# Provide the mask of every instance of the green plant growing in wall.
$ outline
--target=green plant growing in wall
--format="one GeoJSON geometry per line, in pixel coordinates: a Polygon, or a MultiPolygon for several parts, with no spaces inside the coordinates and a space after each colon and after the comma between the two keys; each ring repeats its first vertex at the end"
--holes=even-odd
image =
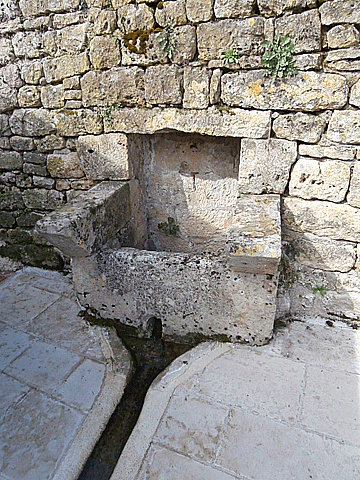
{"type": "Polygon", "coordinates": [[[290,42],[289,33],[282,37],[281,38],[280,34],[276,34],[272,43],[267,40],[262,41],[261,44],[266,50],[260,62],[267,68],[267,75],[270,75],[273,83],[278,76],[280,78],[296,74],[297,70],[294,66],[295,60],[293,57],[293,53],[295,48],[294,44],[290,42]]]}
{"type": "Polygon", "coordinates": [[[106,103],[105,106],[99,107],[98,108],[99,115],[103,118],[107,125],[111,125],[112,117],[114,110],[121,108],[122,108],[122,104],[119,102],[114,104],[110,105],[106,103]]]}
{"type": "Polygon", "coordinates": [[[220,57],[222,61],[223,59],[224,64],[234,63],[238,64],[238,60],[240,56],[240,54],[237,50],[227,47],[220,50],[220,57]]]}
{"type": "Polygon", "coordinates": [[[320,295],[324,297],[326,295],[327,291],[325,288],[317,285],[317,286],[312,289],[312,290],[315,295],[318,291],[320,294],[320,295]]]}
{"type": "Polygon", "coordinates": [[[165,57],[168,56],[170,59],[174,44],[174,27],[171,25],[166,25],[161,32],[157,37],[158,42],[159,40],[160,47],[162,50],[165,57]]]}
{"type": "Polygon", "coordinates": [[[179,226],[175,224],[175,220],[171,217],[167,217],[167,222],[163,222],[158,224],[158,229],[167,235],[176,235],[176,234],[179,230],[179,226]]]}

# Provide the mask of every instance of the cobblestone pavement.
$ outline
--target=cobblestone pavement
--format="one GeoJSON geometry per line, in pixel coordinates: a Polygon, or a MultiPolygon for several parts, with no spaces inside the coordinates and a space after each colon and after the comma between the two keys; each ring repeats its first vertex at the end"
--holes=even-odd
{"type": "Polygon", "coordinates": [[[60,274],[27,267],[0,282],[0,480],[43,480],[47,479],[66,480],[76,479],[82,467],[121,396],[130,370],[130,359],[124,347],[120,345],[122,354],[114,361],[111,349],[119,342],[113,333],[96,327],[91,327],[77,315],[80,310],[69,279],[60,274]]]}

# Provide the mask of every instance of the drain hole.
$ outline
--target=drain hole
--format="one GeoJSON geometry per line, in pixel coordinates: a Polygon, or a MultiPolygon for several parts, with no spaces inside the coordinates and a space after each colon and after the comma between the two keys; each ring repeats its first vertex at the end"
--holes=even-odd
{"type": "Polygon", "coordinates": [[[146,338],[150,338],[154,340],[160,340],[162,337],[162,324],[161,320],[155,317],[150,317],[147,322],[146,327],[146,338]]]}

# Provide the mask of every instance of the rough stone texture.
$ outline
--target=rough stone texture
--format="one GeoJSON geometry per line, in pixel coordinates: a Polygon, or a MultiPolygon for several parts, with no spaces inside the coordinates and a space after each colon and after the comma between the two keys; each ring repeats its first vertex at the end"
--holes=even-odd
{"type": "Polygon", "coordinates": [[[293,58],[295,58],[295,64],[294,64],[298,71],[299,70],[307,71],[310,70],[320,70],[322,69],[323,61],[323,55],[319,53],[306,53],[304,54],[297,55],[293,58]]]}
{"type": "Polygon", "coordinates": [[[106,10],[101,10],[95,21],[94,26],[94,34],[97,35],[111,34],[116,30],[117,24],[117,18],[116,11],[106,10]]]}
{"type": "Polygon", "coordinates": [[[45,210],[53,210],[59,207],[63,202],[63,197],[61,193],[53,190],[50,191],[45,189],[32,189],[24,191],[23,196],[24,203],[27,208],[45,210]]]}
{"type": "Polygon", "coordinates": [[[337,110],[333,112],[329,125],[327,133],[327,138],[332,141],[341,143],[358,144],[360,143],[360,112],[351,110],[345,111],[337,111],[337,110]]]}
{"type": "MultiPolygon", "coordinates": [[[[121,39],[121,47],[122,65],[134,65],[143,66],[167,63],[169,59],[163,54],[158,37],[159,33],[151,32],[145,43],[145,53],[139,53],[131,52],[124,42],[124,39],[121,39]]],[[[187,29],[191,28],[195,31],[194,27],[185,26],[183,27],[177,27],[174,32],[174,39],[175,37],[175,33],[179,28],[187,30],[187,29]]],[[[190,39],[187,34],[185,45],[185,52],[189,47],[190,39]]],[[[179,46],[174,48],[172,53],[179,54],[179,46]]],[[[193,43],[195,43],[195,51],[196,49],[196,45],[195,32],[193,43]]]]}
{"type": "Polygon", "coordinates": [[[86,36],[87,24],[79,24],[81,25],[69,26],[62,29],[58,32],[59,44],[60,51],[65,52],[71,54],[76,54],[80,52],[84,49],[86,40],[86,36]]]}
{"type": "Polygon", "coordinates": [[[167,129],[180,131],[188,133],[200,133],[206,135],[238,137],[263,138],[267,138],[270,130],[270,112],[242,110],[243,109],[234,109],[230,112],[221,112],[216,108],[213,107],[206,110],[182,110],[173,108],[163,109],[158,108],[146,109],[121,109],[114,112],[111,126],[105,125],[105,132],[118,131],[125,133],[131,133],[150,134],[167,129]]]}
{"type": "Polygon", "coordinates": [[[319,141],[325,129],[327,122],[325,117],[321,116],[317,116],[301,113],[281,115],[274,119],[272,127],[277,137],[289,140],[297,140],[310,143],[315,143],[319,141]]]}
{"type": "Polygon", "coordinates": [[[263,193],[283,193],[288,182],[291,167],[297,157],[297,147],[296,142],[292,142],[285,140],[276,139],[258,140],[243,139],[241,143],[241,148],[239,174],[239,192],[244,193],[260,194],[263,193]]]}
{"type": "Polygon", "coordinates": [[[144,74],[143,70],[137,67],[133,67],[128,69],[123,67],[115,67],[105,72],[91,71],[84,75],[81,79],[81,84],[83,104],[86,107],[90,106],[111,105],[120,102],[124,105],[134,106],[138,105],[142,105],[145,99],[144,92],[144,74]]]}
{"type": "Polygon", "coordinates": [[[64,90],[62,85],[48,85],[50,86],[45,86],[41,88],[41,101],[44,107],[49,109],[54,108],[61,108],[65,105],[64,96],[64,90]]]}
{"type": "Polygon", "coordinates": [[[177,66],[172,65],[170,66],[164,65],[166,66],[152,66],[147,69],[145,75],[145,97],[147,102],[151,104],[170,104],[174,105],[181,104],[182,100],[182,73],[177,66]]]}
{"type": "Polygon", "coordinates": [[[39,136],[51,134],[56,130],[50,114],[46,109],[20,109],[19,110],[15,110],[10,118],[9,122],[11,130],[15,135],[28,136],[39,136]]]}
{"type": "Polygon", "coordinates": [[[296,163],[292,171],[289,187],[289,191],[290,195],[300,197],[306,199],[315,199],[326,200],[335,202],[339,202],[343,201],[348,190],[350,178],[350,166],[343,162],[335,160],[328,160],[322,161],[300,157],[296,163]]]}
{"type": "Polygon", "coordinates": [[[318,11],[314,9],[303,13],[287,16],[280,18],[275,21],[275,33],[283,36],[288,33],[295,48],[294,53],[319,51],[321,47],[321,24],[318,11]]]}
{"type": "Polygon", "coordinates": [[[84,176],[84,173],[80,166],[78,154],[74,152],[63,152],[59,151],[58,153],[50,154],[47,157],[47,168],[52,178],[80,178],[84,176]]]}
{"type": "Polygon", "coordinates": [[[108,35],[104,36],[98,36],[92,39],[90,43],[90,50],[89,54],[91,63],[95,69],[100,69],[116,67],[120,62],[121,58],[118,40],[113,36],[108,35]]]}
{"type": "Polygon", "coordinates": [[[327,40],[329,48],[338,49],[352,47],[358,47],[360,38],[358,30],[352,25],[338,25],[330,29],[327,33],[327,40]]]}
{"type": "Polygon", "coordinates": [[[152,317],[161,318],[164,338],[178,339],[187,335],[191,338],[198,336],[228,337],[232,341],[245,341],[258,344],[266,342],[272,331],[273,316],[275,312],[276,281],[274,276],[258,275],[234,272],[224,263],[202,256],[147,251],[124,248],[117,251],[105,250],[91,257],[73,260],[72,264],[75,285],[82,305],[90,305],[102,312],[104,317],[117,319],[125,324],[146,332],[148,328],[147,322],[152,317]],[[154,278],[162,278],[161,282],[155,282],[154,278]]]}
{"type": "Polygon", "coordinates": [[[211,20],[213,12],[213,0],[205,0],[200,3],[196,0],[186,0],[186,11],[187,17],[189,21],[194,23],[201,22],[205,22],[211,20]]]}
{"type": "Polygon", "coordinates": [[[7,21],[15,18],[17,13],[16,11],[17,5],[17,4],[16,0],[5,0],[1,3],[0,10],[0,22],[7,22],[7,21]]]}
{"type": "Polygon", "coordinates": [[[359,107],[360,107],[360,80],[354,84],[351,89],[350,94],[349,103],[354,106],[359,107]]]}
{"type": "Polygon", "coordinates": [[[120,133],[111,133],[97,136],[80,136],[77,143],[77,150],[80,160],[80,164],[85,173],[87,178],[95,180],[126,180],[130,179],[130,168],[128,154],[128,136],[120,133]]]}
{"type": "Polygon", "coordinates": [[[17,57],[36,58],[40,58],[42,43],[42,38],[40,32],[31,32],[27,33],[23,32],[19,32],[14,35],[12,42],[14,48],[14,52],[17,57]]]}
{"type": "Polygon", "coordinates": [[[23,108],[32,107],[37,107],[41,106],[40,93],[38,88],[34,86],[25,86],[21,88],[20,87],[18,94],[18,100],[19,106],[23,108]]]}
{"type": "Polygon", "coordinates": [[[356,244],[338,240],[333,240],[308,233],[304,233],[294,232],[286,229],[283,233],[283,239],[288,242],[289,248],[293,250],[296,261],[301,264],[313,268],[331,271],[347,272],[354,267],[356,256],[356,244]]]}
{"type": "Polygon", "coordinates": [[[301,155],[319,158],[329,158],[341,160],[352,160],[356,158],[356,147],[350,146],[336,145],[338,144],[311,145],[299,144],[299,154],[301,155]]]}
{"type": "Polygon", "coordinates": [[[11,62],[14,58],[14,53],[12,44],[10,39],[4,38],[0,38],[0,65],[5,65],[9,62],[11,62]]]}
{"type": "Polygon", "coordinates": [[[161,8],[157,7],[155,11],[155,18],[158,24],[163,27],[167,25],[174,25],[172,26],[182,25],[186,23],[186,15],[185,0],[178,0],[174,1],[166,1],[162,2],[161,8]]]}
{"type": "Polygon", "coordinates": [[[350,184],[350,188],[349,193],[347,197],[347,201],[351,206],[355,207],[360,208],[360,161],[358,160],[355,164],[353,170],[350,184]]]}
{"type": "Polygon", "coordinates": [[[215,0],[214,5],[214,10],[216,18],[238,18],[251,16],[254,10],[256,4],[256,0],[215,0]]]}
{"type": "Polygon", "coordinates": [[[118,9],[118,25],[122,33],[134,32],[138,30],[148,30],[154,27],[154,23],[153,9],[144,4],[138,5],[127,5],[123,6],[118,9]]]}
{"type": "Polygon", "coordinates": [[[48,59],[44,60],[43,65],[44,73],[47,83],[57,82],[62,80],[67,77],[82,74],[88,71],[90,66],[89,60],[87,55],[85,52],[78,55],[64,55],[56,58],[48,59]]]}
{"type": "Polygon", "coordinates": [[[42,65],[40,61],[35,61],[28,66],[23,69],[22,72],[22,78],[23,76],[25,82],[29,84],[33,84],[36,85],[38,84],[40,79],[43,75],[43,70],[42,65]]]}
{"type": "Polygon", "coordinates": [[[306,5],[306,0],[259,0],[257,1],[261,16],[262,15],[269,16],[278,16],[287,11],[292,11],[295,9],[304,8],[306,5]]]}
{"type": "Polygon", "coordinates": [[[20,8],[24,16],[27,17],[35,16],[52,12],[60,12],[68,10],[76,10],[79,6],[80,0],[34,0],[30,1],[26,0],[20,0],[19,3],[20,8]]]}
{"type": "Polygon", "coordinates": [[[58,135],[69,136],[74,136],[88,134],[97,134],[102,133],[103,127],[101,117],[94,111],[86,109],[82,109],[80,110],[61,110],[53,115],[53,121],[56,126],[58,135]]]}
{"type": "Polygon", "coordinates": [[[360,210],[345,204],[336,204],[331,202],[321,201],[312,201],[288,197],[283,198],[283,222],[286,228],[300,232],[312,233],[317,235],[331,238],[337,240],[344,240],[360,242],[360,210]]]}
{"type": "Polygon", "coordinates": [[[77,11],[68,13],[60,14],[55,14],[52,19],[53,20],[52,24],[54,29],[60,29],[69,25],[70,25],[83,22],[83,16],[81,12],[77,11]]]}
{"type": "Polygon", "coordinates": [[[221,78],[222,72],[220,69],[217,69],[213,70],[210,82],[210,87],[209,98],[210,104],[215,104],[219,102],[220,96],[221,78]]]}
{"type": "Polygon", "coordinates": [[[300,73],[294,77],[282,80],[280,84],[276,86],[268,79],[264,80],[263,72],[251,72],[247,73],[234,73],[222,75],[222,90],[221,97],[224,102],[229,105],[263,109],[295,110],[312,111],[342,107],[346,104],[348,95],[348,87],[344,78],[335,74],[327,74],[308,72],[300,73]]]}
{"type": "Polygon", "coordinates": [[[220,50],[227,47],[234,48],[242,55],[250,54],[255,55],[261,52],[260,42],[264,40],[265,26],[265,22],[263,18],[259,17],[254,17],[242,20],[224,20],[214,23],[208,23],[200,24],[197,29],[197,35],[199,58],[201,60],[207,60],[218,59],[220,56],[220,50]]]}
{"type": "Polygon", "coordinates": [[[321,17],[321,21],[323,25],[330,25],[342,23],[353,23],[360,24],[360,1],[356,0],[348,2],[349,1],[336,0],[338,1],[329,1],[324,3],[320,6],[319,10],[321,17]]]}
{"type": "Polygon", "coordinates": [[[124,182],[103,182],[83,194],[79,195],[65,206],[37,222],[36,228],[38,233],[69,257],[86,256],[96,251],[113,237],[126,223],[130,218],[131,205],[130,207],[129,183],[124,182]]]}
{"type": "Polygon", "coordinates": [[[209,93],[210,71],[206,68],[199,67],[197,68],[189,67],[185,67],[184,74],[184,95],[183,104],[184,108],[207,108],[209,104],[209,93]]]}
{"type": "Polygon", "coordinates": [[[188,25],[175,27],[173,36],[174,38],[174,45],[173,49],[171,53],[171,59],[173,63],[178,64],[182,64],[187,63],[193,60],[195,56],[196,52],[196,31],[195,27],[188,25]]]}
{"type": "Polygon", "coordinates": [[[0,78],[0,112],[5,112],[11,110],[16,107],[17,107],[18,104],[17,99],[17,91],[13,88],[12,88],[7,84],[0,78]]]}

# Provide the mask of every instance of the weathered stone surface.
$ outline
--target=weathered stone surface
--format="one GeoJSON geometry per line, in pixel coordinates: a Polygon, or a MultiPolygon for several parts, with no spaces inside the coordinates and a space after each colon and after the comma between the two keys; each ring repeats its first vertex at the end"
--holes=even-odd
{"type": "Polygon", "coordinates": [[[131,5],[124,5],[118,9],[118,26],[122,33],[125,34],[130,32],[134,32],[138,30],[148,30],[154,27],[155,22],[154,20],[153,9],[144,4],[136,5],[129,4],[131,5]]]}
{"type": "Polygon", "coordinates": [[[0,38],[0,65],[5,65],[10,62],[14,59],[14,52],[12,44],[10,39],[4,38],[0,38]]]}
{"type": "Polygon", "coordinates": [[[195,56],[196,52],[196,31],[195,27],[188,25],[183,25],[175,28],[173,33],[174,41],[174,46],[171,53],[171,59],[172,63],[181,64],[185,64],[193,60],[195,56]]]}
{"type": "Polygon", "coordinates": [[[177,66],[173,65],[168,66],[166,65],[162,66],[158,65],[159,66],[152,66],[147,69],[145,75],[145,97],[147,102],[151,104],[172,104],[174,105],[181,104],[182,100],[182,85],[183,81],[182,76],[182,71],[177,66]]]}
{"type": "Polygon", "coordinates": [[[10,140],[11,147],[15,150],[26,151],[30,151],[34,149],[34,142],[32,138],[31,137],[13,136],[12,136],[10,140]]]}
{"type": "Polygon", "coordinates": [[[41,136],[53,133],[56,129],[49,112],[44,109],[19,109],[14,111],[9,121],[12,132],[16,135],[27,136],[41,136]]]}
{"type": "Polygon", "coordinates": [[[183,104],[184,108],[207,108],[209,104],[209,93],[210,71],[204,67],[185,67],[184,74],[184,93],[183,104]]]}
{"type": "Polygon", "coordinates": [[[357,24],[360,23],[360,0],[348,1],[337,0],[335,1],[329,1],[324,3],[320,6],[319,10],[321,17],[321,21],[323,25],[330,25],[342,23],[353,23],[357,24]]]}
{"type": "Polygon", "coordinates": [[[89,109],[69,110],[64,109],[53,114],[53,121],[56,126],[58,135],[68,136],[72,137],[73,136],[88,134],[97,134],[102,133],[103,127],[101,118],[99,114],[89,109]]]}
{"type": "Polygon", "coordinates": [[[9,124],[9,119],[8,115],[4,114],[0,114],[0,134],[2,137],[11,135],[11,132],[9,124]]]}
{"type": "Polygon", "coordinates": [[[41,166],[37,165],[24,163],[23,166],[23,170],[24,174],[38,175],[42,176],[46,176],[48,173],[46,167],[41,166]]]}
{"type": "Polygon", "coordinates": [[[8,85],[13,88],[18,88],[22,86],[24,84],[20,76],[20,71],[17,65],[15,64],[10,64],[0,69],[0,71],[3,78],[5,82],[8,85]]]}
{"type": "Polygon", "coordinates": [[[360,144],[360,111],[354,111],[350,110],[346,111],[339,111],[335,110],[332,115],[329,125],[327,133],[327,138],[332,141],[342,143],[356,144],[360,144]]]}
{"type": "Polygon", "coordinates": [[[80,77],[78,76],[74,76],[72,77],[68,77],[63,80],[63,88],[66,90],[75,90],[80,89],[80,77]]]}
{"type": "Polygon", "coordinates": [[[3,211],[1,212],[0,213],[0,226],[3,228],[10,228],[14,226],[16,222],[15,217],[12,213],[3,211]]]}
{"type": "Polygon", "coordinates": [[[84,173],[80,166],[79,158],[76,152],[62,152],[60,151],[56,153],[47,156],[47,168],[52,178],[80,178],[84,176],[84,173]]]}
{"type": "Polygon", "coordinates": [[[351,160],[355,159],[356,155],[356,147],[350,146],[345,146],[333,144],[327,145],[311,145],[299,144],[299,154],[301,155],[319,158],[329,158],[337,160],[351,160]]]}
{"type": "Polygon", "coordinates": [[[155,13],[155,18],[158,24],[163,27],[167,25],[172,25],[176,26],[185,24],[187,19],[186,20],[186,15],[185,0],[178,0],[174,1],[163,1],[160,9],[158,4],[155,13]]]}
{"type": "Polygon", "coordinates": [[[57,31],[51,30],[50,31],[44,32],[42,36],[42,46],[43,54],[45,55],[54,57],[57,54],[58,50],[58,35],[57,31]]]}
{"type": "Polygon", "coordinates": [[[22,30],[23,26],[21,21],[19,18],[17,18],[3,22],[0,22],[0,33],[2,34],[15,33],[21,30],[22,30]]]}
{"type": "Polygon", "coordinates": [[[235,272],[224,263],[202,255],[146,251],[128,248],[123,248],[117,251],[103,251],[91,257],[74,259],[72,263],[75,284],[81,303],[102,311],[106,318],[115,318],[126,324],[138,328],[140,332],[146,332],[149,327],[147,323],[150,317],[161,318],[164,337],[175,340],[188,335],[192,336],[197,334],[203,336],[225,335],[231,341],[247,341],[258,344],[265,342],[271,336],[275,311],[276,284],[275,276],[258,275],[235,272]],[[153,280],[161,277],[161,281],[153,280]]]}
{"type": "Polygon", "coordinates": [[[77,143],[77,150],[80,160],[80,164],[85,173],[87,178],[95,180],[126,180],[130,178],[130,170],[128,154],[128,139],[127,135],[115,133],[95,136],[80,136],[77,143]]]}
{"type": "Polygon", "coordinates": [[[213,0],[204,0],[200,3],[196,0],[186,0],[186,12],[188,20],[193,23],[204,22],[211,20],[213,12],[213,0]]]}
{"type": "Polygon", "coordinates": [[[13,211],[15,210],[24,208],[24,204],[23,199],[21,193],[18,189],[13,188],[11,191],[5,192],[1,192],[0,195],[0,210],[4,210],[13,211]]]}
{"type": "Polygon", "coordinates": [[[279,34],[283,36],[288,33],[295,47],[295,53],[318,51],[321,47],[321,24],[318,10],[314,9],[302,13],[281,17],[275,21],[275,33],[279,34]]]}
{"type": "Polygon", "coordinates": [[[15,54],[17,57],[38,58],[40,57],[42,42],[41,34],[38,32],[19,32],[15,34],[12,40],[13,45],[15,54]]]}
{"type": "Polygon", "coordinates": [[[328,47],[333,49],[339,48],[358,47],[360,38],[358,30],[352,25],[338,25],[330,29],[327,33],[327,37],[328,47]]]}
{"type": "Polygon", "coordinates": [[[79,6],[80,0],[34,0],[30,1],[26,0],[20,0],[19,5],[22,12],[25,17],[37,16],[43,14],[51,12],[60,12],[70,10],[76,10],[79,6]]]}
{"type": "Polygon", "coordinates": [[[53,150],[60,149],[64,147],[65,142],[63,137],[59,137],[55,135],[48,135],[41,139],[35,139],[35,144],[38,151],[39,152],[49,152],[53,150]]]}
{"type": "Polygon", "coordinates": [[[35,61],[28,66],[23,69],[22,72],[22,76],[27,84],[34,84],[34,85],[38,84],[40,79],[43,75],[43,70],[42,65],[40,61],[35,61]]]}
{"type": "Polygon", "coordinates": [[[93,38],[90,43],[90,60],[94,68],[97,69],[111,68],[119,65],[121,58],[118,40],[114,36],[110,35],[105,35],[103,36],[98,36],[93,38]]]}
{"type": "Polygon", "coordinates": [[[250,16],[253,12],[256,4],[256,0],[215,0],[214,6],[214,10],[216,18],[238,18],[250,16]]]}
{"type": "Polygon", "coordinates": [[[17,14],[17,1],[15,0],[5,0],[1,2],[0,11],[0,22],[2,23],[15,18],[17,14]]]}
{"type": "Polygon", "coordinates": [[[306,199],[315,199],[326,200],[336,202],[340,202],[344,200],[349,186],[350,176],[350,166],[343,162],[335,160],[330,160],[322,161],[300,157],[292,170],[289,188],[290,195],[297,196],[306,199]]]}
{"type": "Polygon", "coordinates": [[[21,170],[22,166],[22,159],[21,155],[17,152],[14,152],[0,151],[0,170],[10,170],[8,171],[17,170],[21,170]]]}
{"type": "MultiPolygon", "coordinates": [[[[139,53],[131,52],[124,42],[124,39],[121,39],[121,49],[122,65],[133,65],[144,66],[156,64],[163,64],[168,62],[168,58],[164,55],[159,43],[158,37],[159,33],[151,32],[148,38],[145,43],[145,53],[139,53]]],[[[190,28],[187,26],[183,27],[177,27],[176,30],[179,28],[190,28]]],[[[192,28],[195,30],[193,26],[192,28]]],[[[196,45],[196,38],[195,43],[196,45]]]]}
{"type": "Polygon", "coordinates": [[[320,70],[322,69],[323,61],[323,55],[320,53],[306,53],[304,54],[297,55],[293,58],[295,58],[295,64],[294,64],[298,71],[299,70],[307,71],[310,70],[320,70]]]}
{"type": "Polygon", "coordinates": [[[220,112],[217,108],[213,107],[206,110],[184,110],[172,108],[164,109],[159,108],[145,109],[122,109],[114,111],[112,125],[105,125],[105,132],[118,131],[125,133],[131,133],[150,134],[167,129],[171,129],[188,133],[200,133],[205,135],[258,138],[266,138],[269,136],[270,124],[270,112],[258,111],[253,111],[238,109],[232,109],[231,113],[223,111],[220,112]]]}
{"type": "Polygon", "coordinates": [[[57,191],[53,190],[39,189],[30,189],[23,192],[23,199],[26,207],[28,208],[44,210],[53,210],[60,206],[63,202],[63,198],[61,193],[57,191]]]}
{"type": "Polygon", "coordinates": [[[82,96],[82,94],[81,90],[68,90],[64,92],[64,96],[65,100],[81,100],[82,96]]]}
{"type": "Polygon", "coordinates": [[[17,91],[9,86],[0,78],[0,112],[5,112],[11,110],[18,105],[17,98],[17,91]]]}
{"type": "Polygon", "coordinates": [[[25,86],[21,88],[20,89],[18,93],[18,102],[19,106],[24,108],[31,107],[37,107],[41,106],[40,93],[38,87],[32,86],[25,86]]]}
{"type": "Polygon", "coordinates": [[[51,20],[49,16],[43,16],[35,18],[30,18],[25,20],[23,26],[25,30],[37,30],[44,31],[49,28],[51,27],[51,20]]]}
{"type": "Polygon", "coordinates": [[[350,189],[349,193],[347,197],[347,201],[350,205],[355,207],[360,208],[360,161],[358,160],[355,164],[353,170],[350,185],[350,189]]]}
{"type": "Polygon", "coordinates": [[[97,35],[111,34],[116,30],[117,26],[117,18],[116,11],[106,10],[101,10],[95,21],[94,26],[94,34],[97,35]]]}
{"type": "Polygon", "coordinates": [[[124,105],[134,106],[143,104],[145,99],[144,92],[144,74],[143,70],[137,67],[127,68],[119,67],[115,67],[105,72],[90,71],[81,78],[81,84],[83,104],[86,107],[90,106],[109,105],[120,102],[124,105]]]}
{"type": "Polygon", "coordinates": [[[341,49],[333,51],[328,52],[328,53],[325,59],[328,65],[343,60],[356,60],[360,58],[360,49],[358,48],[350,48],[346,49],[341,49]]]}
{"type": "Polygon", "coordinates": [[[265,26],[265,20],[260,17],[253,17],[242,20],[224,20],[214,23],[204,23],[199,25],[197,29],[198,51],[200,60],[210,60],[220,58],[220,50],[227,47],[236,49],[239,53],[244,55],[249,54],[255,55],[261,52],[260,42],[264,40],[265,26]]]}
{"type": "Polygon", "coordinates": [[[348,87],[344,78],[339,75],[308,72],[300,73],[291,78],[283,79],[279,85],[274,85],[270,79],[264,79],[263,72],[250,72],[246,73],[234,73],[222,75],[222,90],[221,97],[225,104],[250,108],[288,110],[296,110],[312,111],[342,107],[346,104],[348,95],[348,87]]]}
{"type": "Polygon", "coordinates": [[[323,201],[312,201],[289,197],[283,198],[283,222],[286,228],[300,232],[312,233],[321,236],[325,236],[334,239],[344,240],[360,242],[360,210],[345,204],[339,204],[323,201]]]}
{"type": "Polygon", "coordinates": [[[277,137],[289,140],[297,140],[310,143],[315,143],[319,141],[327,123],[325,118],[322,116],[317,116],[301,113],[280,115],[273,122],[273,129],[277,137]]]}
{"type": "Polygon", "coordinates": [[[219,102],[220,96],[221,78],[222,72],[220,69],[217,69],[213,70],[210,82],[210,87],[209,98],[210,104],[215,104],[219,102]]]}
{"type": "Polygon", "coordinates": [[[45,165],[47,156],[42,153],[32,152],[25,152],[23,156],[24,162],[29,163],[31,163],[39,165],[45,165]]]}
{"type": "Polygon", "coordinates": [[[52,85],[41,87],[41,99],[42,103],[45,108],[60,108],[64,106],[64,90],[62,84],[58,85],[52,85]]]}
{"type": "Polygon", "coordinates": [[[58,30],[67,26],[70,25],[83,22],[83,15],[80,11],[75,11],[73,12],[62,14],[55,14],[52,19],[52,23],[53,27],[54,28],[58,30]]]}
{"type": "Polygon", "coordinates": [[[349,102],[350,104],[355,106],[360,107],[360,80],[354,84],[351,89],[350,94],[349,102]]]}
{"type": "Polygon", "coordinates": [[[243,139],[241,143],[241,148],[239,172],[239,192],[244,193],[260,194],[263,193],[283,193],[288,182],[291,167],[297,157],[297,147],[296,142],[292,142],[285,140],[276,139],[260,140],[243,139]]]}
{"type": "Polygon", "coordinates": [[[56,58],[50,59],[45,59],[43,63],[44,73],[47,82],[50,83],[60,81],[67,77],[73,77],[71,76],[82,74],[88,71],[90,66],[89,60],[87,55],[85,52],[78,55],[64,55],[56,58]]]}
{"type": "Polygon", "coordinates": [[[71,54],[76,54],[82,51],[85,46],[87,26],[86,24],[79,24],[81,25],[68,26],[58,31],[59,43],[59,47],[61,51],[71,54]]]}
{"type": "Polygon", "coordinates": [[[66,255],[70,257],[85,256],[95,252],[108,241],[129,221],[131,213],[129,186],[128,182],[103,182],[85,193],[78,196],[64,207],[42,219],[36,225],[37,232],[62,251],[66,255]]]}

